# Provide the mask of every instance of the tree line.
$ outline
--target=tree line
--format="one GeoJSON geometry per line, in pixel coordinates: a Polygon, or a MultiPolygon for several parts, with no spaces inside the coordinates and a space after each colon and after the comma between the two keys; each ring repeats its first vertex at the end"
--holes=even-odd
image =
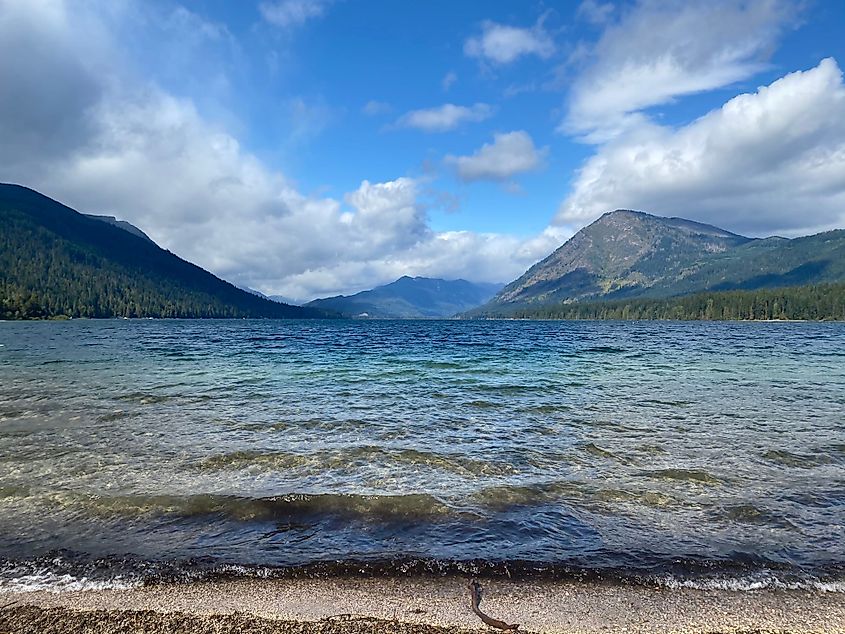
{"type": "Polygon", "coordinates": [[[608,301],[559,303],[534,307],[524,306],[495,314],[478,315],[482,317],[509,317],[513,318],[577,320],[581,319],[616,320],[845,320],[845,284],[819,284],[785,288],[704,292],[662,299],[633,299],[608,301]]]}

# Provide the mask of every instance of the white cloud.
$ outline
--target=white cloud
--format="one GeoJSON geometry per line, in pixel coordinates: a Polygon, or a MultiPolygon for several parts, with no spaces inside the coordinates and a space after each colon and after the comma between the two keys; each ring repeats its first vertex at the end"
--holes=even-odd
{"type": "Polygon", "coordinates": [[[589,56],[592,62],[581,74],[572,87],[567,115],[559,130],[583,136],[590,142],[602,142],[643,121],[642,110],[670,102],[676,98],[725,86],[747,78],[760,71],[780,34],[795,18],[795,5],[784,0],[763,0],[751,3],[740,0],[713,0],[677,3],[663,0],[642,0],[618,21],[607,28],[589,56]]]}
{"type": "Polygon", "coordinates": [[[583,0],[576,11],[577,16],[593,24],[599,25],[604,24],[611,18],[615,10],[615,6],[610,2],[601,2],[597,0],[583,0]]]}
{"type": "Polygon", "coordinates": [[[508,64],[526,55],[533,55],[546,59],[553,55],[556,49],[554,42],[543,26],[542,19],[532,28],[523,28],[500,24],[492,21],[485,21],[482,25],[482,34],[468,38],[464,45],[464,51],[466,55],[496,64],[508,64]]]}
{"type": "Polygon", "coordinates": [[[563,202],[557,217],[558,224],[582,225],[608,210],[623,207],[694,219],[754,235],[777,233],[784,235],[804,234],[845,225],[845,87],[839,65],[830,57],[811,70],[791,73],[753,93],[740,95],[694,122],[676,129],[644,122],[603,147],[583,165],[575,181],[572,194],[563,202]]]}
{"type": "Polygon", "coordinates": [[[463,278],[475,281],[502,282],[510,281],[520,275],[532,264],[546,256],[572,234],[568,231],[555,226],[530,239],[521,239],[514,236],[457,231],[434,233],[429,238],[402,252],[401,258],[389,255],[349,261],[329,260],[322,267],[308,269],[285,278],[283,288],[294,297],[306,298],[352,293],[392,281],[403,275],[437,277],[449,279],[463,278]]]}
{"type": "Polygon", "coordinates": [[[422,109],[411,111],[399,118],[395,125],[399,127],[411,127],[427,132],[444,132],[452,130],[464,123],[471,122],[480,122],[492,116],[493,110],[489,105],[482,103],[477,103],[470,107],[456,105],[448,103],[441,106],[427,109],[422,109]]]}
{"type": "Polygon", "coordinates": [[[541,167],[549,148],[536,148],[529,134],[524,131],[514,131],[507,133],[495,133],[493,143],[487,143],[470,156],[447,156],[445,160],[456,168],[459,178],[466,182],[482,180],[507,181],[517,174],[535,170],[541,167]]]}
{"type": "Polygon", "coordinates": [[[457,81],[458,77],[456,73],[450,70],[443,78],[441,84],[443,90],[447,92],[456,81],[457,81]]]}
{"type": "MultiPolygon", "coordinates": [[[[557,245],[562,228],[527,240],[504,235],[433,231],[428,224],[421,182],[405,177],[378,183],[365,182],[341,199],[304,195],[282,174],[251,154],[222,126],[205,119],[191,100],[177,97],[152,82],[137,79],[120,60],[120,40],[111,40],[99,7],[74,4],[72,11],[60,2],[0,3],[0,86],[16,85],[14,93],[0,91],[0,181],[24,183],[85,212],[115,215],[139,226],[162,246],[238,284],[281,295],[303,299],[362,290],[406,274],[469,278],[481,281],[509,281],[557,245]]],[[[122,5],[108,3],[112,21],[123,19],[131,26],[131,15],[119,15],[122,5]]]]}
{"type": "Polygon", "coordinates": [[[328,4],[328,0],[278,0],[262,2],[259,6],[259,10],[264,20],[277,27],[288,28],[300,26],[311,19],[321,17],[325,12],[328,4]]]}
{"type": "Polygon", "coordinates": [[[375,100],[369,100],[362,109],[363,113],[369,116],[375,116],[390,113],[392,110],[391,104],[375,100]]]}

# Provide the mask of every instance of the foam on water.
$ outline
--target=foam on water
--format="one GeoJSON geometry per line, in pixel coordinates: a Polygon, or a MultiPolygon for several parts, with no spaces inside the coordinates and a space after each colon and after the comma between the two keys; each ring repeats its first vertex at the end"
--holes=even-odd
{"type": "Polygon", "coordinates": [[[60,559],[44,564],[34,563],[28,564],[7,564],[0,569],[0,592],[21,593],[45,591],[50,592],[69,592],[95,590],[128,590],[142,586],[145,579],[138,575],[130,577],[120,574],[110,574],[99,571],[97,575],[92,577],[81,573],[73,573],[63,569],[67,565],[60,559]]]}
{"type": "Polygon", "coordinates": [[[25,575],[11,579],[0,579],[0,592],[20,593],[44,591],[49,592],[68,592],[102,590],[128,590],[142,586],[142,581],[126,581],[121,579],[105,580],[91,580],[84,577],[78,578],[68,574],[60,575],[46,572],[42,574],[25,575]]]}
{"type": "Polygon", "coordinates": [[[845,580],[829,581],[814,579],[795,581],[784,581],[772,576],[762,578],[758,575],[749,577],[709,579],[680,579],[670,576],[655,579],[657,584],[672,589],[720,590],[724,591],[739,592],[767,590],[808,590],[826,593],[845,593],[845,580]]]}

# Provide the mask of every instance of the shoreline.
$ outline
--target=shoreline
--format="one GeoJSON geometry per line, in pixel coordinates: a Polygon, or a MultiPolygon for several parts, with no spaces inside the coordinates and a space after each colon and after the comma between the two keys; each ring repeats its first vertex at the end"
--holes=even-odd
{"type": "Polygon", "coordinates": [[[200,321],[211,322],[234,321],[260,322],[267,321],[340,321],[371,322],[455,321],[464,322],[509,321],[530,322],[649,322],[708,323],[844,323],[845,318],[833,317],[825,317],[817,319],[773,318],[748,319],[744,318],[690,318],[686,319],[657,317],[653,318],[601,318],[595,317],[573,318],[513,317],[502,316],[496,317],[472,317],[468,318],[456,316],[442,317],[303,317],[124,317],[115,316],[109,317],[84,317],[53,316],[49,317],[9,319],[0,319],[0,323],[64,322],[69,321],[95,322],[116,321],[166,321],[171,322],[200,321]]]}
{"type": "MultiPolygon", "coordinates": [[[[0,632],[158,632],[177,631],[190,633],[221,632],[402,632],[418,634],[472,630],[496,631],[484,626],[471,609],[467,579],[452,577],[390,578],[329,578],[314,579],[234,580],[152,585],[126,590],[0,592],[0,632]]],[[[767,590],[735,592],[722,590],[672,589],[570,582],[483,580],[482,611],[526,631],[596,633],[610,631],[652,633],[758,632],[767,631],[798,633],[845,632],[845,594],[800,590],[767,590]]]]}

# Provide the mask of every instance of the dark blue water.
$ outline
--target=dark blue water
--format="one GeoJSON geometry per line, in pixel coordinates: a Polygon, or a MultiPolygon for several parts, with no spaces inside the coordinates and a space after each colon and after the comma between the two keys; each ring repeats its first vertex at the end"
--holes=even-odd
{"type": "Polygon", "coordinates": [[[428,572],[544,576],[743,588],[796,585],[845,591],[845,324],[768,323],[359,321],[114,321],[0,323],[0,587],[79,587],[235,574],[410,574],[428,572]]]}

